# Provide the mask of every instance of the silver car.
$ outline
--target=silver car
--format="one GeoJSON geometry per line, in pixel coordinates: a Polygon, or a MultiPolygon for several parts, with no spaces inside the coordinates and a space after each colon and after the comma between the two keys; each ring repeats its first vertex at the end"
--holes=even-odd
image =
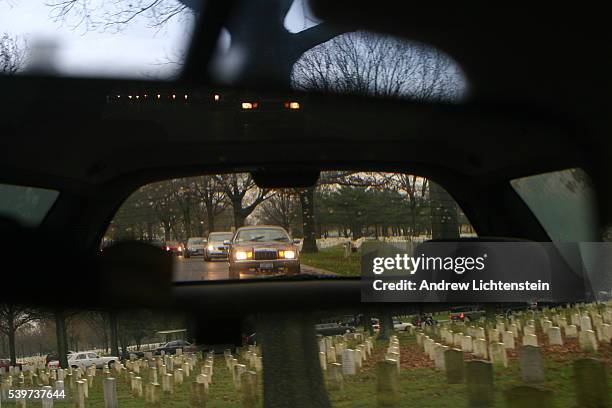
{"type": "Polygon", "coordinates": [[[224,241],[228,241],[232,239],[234,234],[230,230],[225,232],[214,232],[210,233],[208,237],[208,241],[204,253],[204,259],[207,263],[215,259],[219,259],[228,260],[228,247],[224,243],[224,241]]]}
{"type": "Polygon", "coordinates": [[[184,258],[188,258],[192,256],[197,256],[199,255],[203,257],[207,241],[206,238],[200,237],[192,237],[188,239],[184,254],[184,258]]]}

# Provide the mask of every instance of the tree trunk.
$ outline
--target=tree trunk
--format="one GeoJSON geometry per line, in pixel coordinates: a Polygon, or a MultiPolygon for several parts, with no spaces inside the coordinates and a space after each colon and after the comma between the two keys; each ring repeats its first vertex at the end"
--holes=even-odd
{"type": "Polygon", "coordinates": [[[183,210],[183,222],[186,235],[186,239],[192,236],[192,228],[191,213],[189,209],[188,208],[183,210]]]}
{"type": "Polygon", "coordinates": [[[369,312],[365,312],[363,316],[363,320],[364,330],[365,331],[371,336],[375,335],[374,334],[374,329],[372,325],[371,315],[369,312]]]}
{"type": "Polygon", "coordinates": [[[16,364],[16,353],[15,336],[15,332],[14,328],[10,327],[9,332],[7,336],[8,337],[9,353],[11,364],[11,365],[15,366],[16,364]]]}
{"type": "Polygon", "coordinates": [[[129,358],[129,354],[127,350],[127,343],[125,340],[124,336],[119,336],[119,344],[121,348],[121,355],[116,357],[120,357],[122,359],[127,359],[129,358]]]}
{"type": "Polygon", "coordinates": [[[110,329],[111,351],[111,355],[119,357],[118,332],[117,316],[116,312],[112,311],[109,313],[110,329]]]}
{"type": "Polygon", "coordinates": [[[5,335],[4,334],[0,332],[0,354],[4,355],[6,352],[6,347],[7,347],[5,335]]]}
{"type": "Polygon", "coordinates": [[[316,241],[316,222],[314,208],[314,195],[315,187],[309,187],[311,188],[304,189],[299,192],[299,196],[302,213],[303,234],[304,238],[303,241],[302,252],[307,253],[314,253],[318,252],[316,241]]]}
{"type": "Polygon", "coordinates": [[[208,231],[209,233],[215,231],[214,218],[214,212],[212,207],[212,203],[209,207],[207,203],[207,208],[206,213],[207,211],[208,231]]]}
{"type": "Polygon", "coordinates": [[[57,340],[57,349],[60,366],[65,369],[68,368],[68,363],[67,358],[68,350],[67,341],[66,324],[64,311],[61,309],[57,309],[55,312],[56,338],[57,340]]]}
{"type": "Polygon", "coordinates": [[[233,207],[234,209],[233,213],[234,215],[234,225],[236,229],[240,228],[240,227],[244,226],[245,221],[246,217],[245,217],[240,209],[239,209],[241,204],[238,204],[238,207],[233,207]]]}
{"type": "Polygon", "coordinates": [[[257,329],[258,342],[262,344],[263,363],[266,368],[263,373],[264,391],[264,407],[317,408],[330,408],[331,404],[324,384],[323,375],[319,362],[319,352],[314,328],[315,320],[312,315],[297,313],[275,313],[258,316],[257,329]]]}
{"type": "Polygon", "coordinates": [[[381,340],[388,340],[391,335],[393,331],[393,322],[391,314],[388,310],[383,310],[380,316],[380,329],[378,339],[381,340]]]}
{"type": "Polygon", "coordinates": [[[412,237],[418,236],[417,227],[417,208],[415,203],[410,204],[411,220],[411,224],[410,233],[412,237]]]}

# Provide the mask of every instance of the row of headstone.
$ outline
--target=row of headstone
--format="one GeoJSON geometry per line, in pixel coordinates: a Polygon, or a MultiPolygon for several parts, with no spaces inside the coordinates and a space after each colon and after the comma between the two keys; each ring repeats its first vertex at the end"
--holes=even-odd
{"type": "Polygon", "coordinates": [[[364,364],[371,355],[373,350],[373,342],[371,338],[361,333],[348,333],[342,336],[319,336],[319,362],[325,376],[328,389],[331,390],[343,389],[344,377],[355,375],[360,372],[364,364]]]}
{"type": "Polygon", "coordinates": [[[235,390],[239,392],[241,397],[243,407],[248,408],[253,408],[258,406],[259,402],[258,380],[260,372],[262,371],[262,357],[258,355],[259,348],[251,345],[246,348],[237,348],[237,356],[233,356],[230,350],[224,350],[224,357],[226,365],[232,376],[232,380],[235,390]],[[247,364],[241,364],[242,360],[247,364]]]}
{"type": "MultiPolygon", "coordinates": [[[[578,330],[576,326],[565,324],[565,317],[553,310],[547,310],[548,315],[537,320],[512,316],[508,319],[499,317],[495,325],[487,330],[483,327],[474,326],[464,327],[453,325],[454,331],[442,324],[437,333],[443,343],[473,353],[480,358],[486,359],[490,354],[490,349],[498,347],[497,343],[502,343],[504,348],[508,350],[515,349],[518,339],[524,345],[539,346],[537,333],[541,331],[546,337],[550,346],[563,346],[565,339],[578,338],[579,344],[583,351],[597,351],[599,342],[608,343],[612,341],[612,325],[606,323],[604,318],[598,318],[596,323],[597,331],[591,330],[591,317],[585,313],[580,318],[582,330],[578,330]],[[488,342],[490,346],[483,345],[482,339],[488,342]],[[524,334],[520,337],[519,330],[524,334]]],[[[606,310],[606,320],[609,314],[606,310]]]]}
{"type": "MultiPolygon", "coordinates": [[[[428,356],[435,361],[435,366],[445,372],[447,383],[452,384],[466,383],[469,403],[468,407],[490,407],[494,405],[493,366],[507,366],[507,360],[504,360],[505,350],[502,343],[490,343],[493,349],[491,361],[479,360],[465,361],[462,350],[438,343],[422,333],[417,333],[417,342],[428,356]]],[[[539,346],[525,345],[520,348],[519,358],[522,378],[524,385],[515,386],[505,392],[505,397],[508,407],[551,407],[554,396],[553,391],[542,387],[545,377],[541,353],[539,346]]],[[[574,366],[577,407],[610,407],[610,393],[605,362],[591,358],[574,361],[574,366]]],[[[393,373],[380,364],[378,374],[379,406],[398,406],[394,397],[397,380],[388,378],[393,373]]],[[[484,347],[485,339],[477,339],[479,344],[484,347]]]]}

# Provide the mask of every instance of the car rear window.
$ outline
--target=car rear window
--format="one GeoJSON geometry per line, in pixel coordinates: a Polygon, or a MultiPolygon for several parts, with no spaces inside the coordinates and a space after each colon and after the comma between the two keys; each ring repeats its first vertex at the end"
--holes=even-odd
{"type": "Polygon", "coordinates": [[[4,216],[15,220],[26,226],[33,227],[38,226],[42,221],[59,196],[59,191],[33,187],[16,185],[0,184],[0,216],[4,216]]]}
{"type": "Polygon", "coordinates": [[[415,174],[369,171],[331,170],[322,172],[317,185],[307,188],[268,189],[258,187],[249,173],[214,174],[167,180],[143,186],[131,195],[118,211],[107,230],[104,241],[137,240],[151,243],[160,240],[167,243],[163,249],[175,255],[174,281],[188,281],[263,278],[296,274],[328,277],[359,276],[361,272],[361,257],[368,246],[374,241],[399,248],[408,247],[433,238],[453,239],[474,236],[476,232],[456,201],[441,186],[426,178],[415,174]],[[204,259],[183,255],[180,250],[175,251],[168,243],[185,242],[190,238],[208,236],[209,242],[204,252],[204,259]],[[217,244],[235,235],[235,240],[228,250],[220,250],[217,244]]]}

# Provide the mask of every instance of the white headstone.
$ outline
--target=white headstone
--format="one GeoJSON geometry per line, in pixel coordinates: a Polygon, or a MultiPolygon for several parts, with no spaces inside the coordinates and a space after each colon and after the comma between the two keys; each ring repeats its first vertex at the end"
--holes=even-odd
{"type": "Polygon", "coordinates": [[[515,340],[514,342],[515,337],[513,332],[509,331],[504,331],[502,334],[502,339],[505,349],[508,349],[513,350],[515,347],[515,340]]]}
{"type": "Polygon", "coordinates": [[[561,334],[561,329],[558,327],[549,327],[547,331],[548,340],[550,345],[559,345],[559,346],[563,345],[563,342],[561,334]]]}
{"type": "Polygon", "coordinates": [[[591,330],[592,330],[591,319],[588,315],[582,315],[580,319],[580,326],[582,331],[591,330]]]}
{"type": "Polygon", "coordinates": [[[582,351],[593,352],[598,350],[598,343],[595,334],[594,330],[581,330],[579,333],[579,344],[582,351]]]}
{"type": "Polygon", "coordinates": [[[536,335],[534,334],[525,334],[523,337],[523,345],[538,346],[538,340],[536,335]]]}
{"type": "Polygon", "coordinates": [[[472,352],[473,349],[472,344],[472,337],[468,335],[469,336],[463,336],[462,338],[461,347],[462,351],[467,352],[472,352]]]}
{"type": "Polygon", "coordinates": [[[352,349],[344,349],[342,356],[342,373],[345,375],[356,375],[356,368],[354,358],[354,354],[352,349]]]}

